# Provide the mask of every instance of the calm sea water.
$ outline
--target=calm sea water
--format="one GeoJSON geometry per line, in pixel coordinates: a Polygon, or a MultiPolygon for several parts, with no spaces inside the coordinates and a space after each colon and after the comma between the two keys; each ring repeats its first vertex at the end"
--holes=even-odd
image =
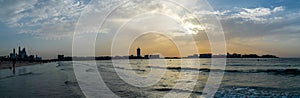
{"type": "MultiPolygon", "coordinates": [[[[55,62],[30,66],[18,67],[16,75],[12,75],[10,69],[0,69],[0,97],[57,97],[69,98],[84,97],[85,96],[79,86],[78,81],[75,77],[73,63],[85,70],[82,72],[88,74],[99,73],[109,89],[118,96],[123,97],[162,97],[170,93],[171,90],[176,92],[171,93],[182,94],[190,94],[190,97],[200,97],[202,93],[209,75],[211,62],[210,59],[185,59],[181,60],[165,60],[161,63],[152,63],[156,60],[131,60],[128,62],[125,60],[115,60],[114,64],[119,65],[114,67],[112,61],[96,61],[97,69],[92,67],[93,61],[67,62],[55,62]],[[165,69],[163,76],[155,84],[145,87],[137,87],[132,85],[124,80],[122,80],[116,72],[116,70],[127,72],[133,72],[139,75],[147,75],[152,71],[158,74],[164,69],[165,69]],[[193,83],[192,79],[189,81],[180,80],[180,78],[185,76],[189,76],[196,77],[194,82],[196,83],[191,90],[184,89],[180,88],[192,83],[193,83]],[[130,64],[132,68],[131,69],[121,66],[126,64],[130,64]],[[185,62],[194,62],[192,63],[183,63],[185,62]]],[[[300,97],[300,59],[227,59],[227,64],[224,76],[219,88],[214,97],[300,97]]],[[[85,80],[79,80],[83,85],[86,81],[90,82],[93,81],[94,77],[86,76],[85,80]]]]}

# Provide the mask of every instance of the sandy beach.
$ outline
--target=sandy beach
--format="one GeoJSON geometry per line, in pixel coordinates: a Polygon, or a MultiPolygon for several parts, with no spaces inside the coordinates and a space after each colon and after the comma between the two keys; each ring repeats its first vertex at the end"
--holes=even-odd
{"type": "MultiPolygon", "coordinates": [[[[12,67],[13,63],[14,62],[6,61],[2,61],[4,62],[0,62],[0,69],[7,69],[11,67],[12,67]]],[[[40,62],[30,62],[24,61],[26,62],[21,62],[17,61],[16,63],[16,67],[25,66],[33,65],[36,64],[40,64],[40,62]]]]}

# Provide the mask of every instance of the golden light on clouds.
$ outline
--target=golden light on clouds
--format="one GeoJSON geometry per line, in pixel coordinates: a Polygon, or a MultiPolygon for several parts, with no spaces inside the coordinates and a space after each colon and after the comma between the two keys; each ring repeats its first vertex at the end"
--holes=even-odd
{"type": "Polygon", "coordinates": [[[162,56],[179,56],[180,54],[177,47],[176,47],[175,43],[171,39],[166,36],[156,33],[149,33],[141,36],[136,39],[135,40],[132,44],[130,48],[129,54],[133,54],[136,55],[136,50],[138,47],[142,49],[142,55],[160,54],[162,56]]]}
{"type": "Polygon", "coordinates": [[[209,42],[206,35],[202,33],[203,34],[194,34],[190,36],[180,36],[172,38],[170,38],[164,35],[156,33],[149,33],[141,36],[136,39],[135,40],[132,44],[129,51],[129,54],[136,55],[136,50],[137,48],[141,48],[142,50],[142,55],[160,54],[162,56],[167,56],[178,57],[190,55],[194,54],[205,53],[210,53],[211,51],[209,42]],[[192,41],[194,42],[188,42],[184,40],[188,38],[193,38],[192,41]],[[179,47],[185,52],[179,51],[181,50],[177,47],[179,46],[185,46],[183,47],[179,47]],[[195,48],[196,46],[197,50],[193,49],[194,46],[195,48]],[[173,41],[177,39],[177,43],[173,41]]]}

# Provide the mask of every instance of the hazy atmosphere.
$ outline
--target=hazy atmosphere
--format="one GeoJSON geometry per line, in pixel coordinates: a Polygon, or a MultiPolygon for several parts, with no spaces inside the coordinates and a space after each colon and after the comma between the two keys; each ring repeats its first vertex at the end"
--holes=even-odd
{"type": "Polygon", "coordinates": [[[274,98],[300,98],[300,0],[0,0],[0,98],[274,98]]]}
{"type": "MultiPolygon", "coordinates": [[[[300,51],[299,53],[300,44],[296,43],[300,41],[300,31],[299,27],[300,13],[299,7],[300,1],[282,0],[267,0],[263,1],[259,0],[235,0],[231,1],[215,0],[208,0],[215,12],[206,12],[204,13],[217,15],[221,21],[225,34],[228,52],[267,54],[273,54],[282,57],[300,57],[300,51]]],[[[1,10],[0,15],[0,31],[1,29],[0,55],[8,55],[8,53],[12,51],[12,48],[17,48],[17,46],[26,47],[31,54],[38,54],[45,58],[53,58],[60,53],[67,55],[71,55],[73,35],[77,21],[83,11],[97,9],[87,9],[88,0],[66,0],[62,1],[48,0],[50,1],[32,0],[23,1],[15,0],[1,0],[0,6],[1,10]]],[[[188,35],[190,36],[194,36],[195,40],[200,39],[198,44],[199,53],[205,53],[210,52],[209,45],[204,33],[200,35],[198,31],[188,35]]],[[[97,40],[102,45],[95,45],[100,49],[99,47],[110,47],[104,45],[109,42],[109,39],[102,38],[101,36],[109,36],[109,29],[107,34],[103,34],[104,30],[85,32],[84,34],[95,33],[99,33],[97,40]]],[[[96,50],[98,55],[108,55],[111,53],[100,50],[96,50]]],[[[120,21],[126,21],[126,19],[112,19],[116,24],[120,21]]],[[[182,19],[185,17],[177,16],[175,14],[169,14],[173,17],[182,19]]],[[[183,35],[177,35],[176,37],[186,36],[185,34],[183,35]]],[[[84,38],[88,39],[88,36],[81,36],[84,38]]],[[[181,55],[186,55],[193,54],[193,52],[190,53],[181,55]]],[[[170,10],[162,8],[158,10],[170,10]]],[[[160,25],[172,24],[171,23],[161,24],[160,25]]],[[[87,25],[85,29],[90,29],[87,25]]],[[[193,28],[197,28],[197,26],[192,26],[193,28]]],[[[181,40],[186,41],[183,37],[181,40]]],[[[176,54],[168,54],[172,56],[176,54]]],[[[157,27],[161,27],[158,24],[157,27]]],[[[156,39],[154,36],[152,39],[156,39]]],[[[193,3],[189,1],[188,3],[193,3]]]]}

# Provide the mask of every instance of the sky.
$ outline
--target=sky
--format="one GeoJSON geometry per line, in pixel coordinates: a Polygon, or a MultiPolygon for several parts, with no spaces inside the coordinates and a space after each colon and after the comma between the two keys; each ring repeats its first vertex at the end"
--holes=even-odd
{"type": "MultiPolygon", "coordinates": [[[[177,56],[180,54],[184,56],[190,55],[196,53],[207,53],[211,52],[208,38],[204,31],[211,26],[206,24],[205,18],[201,17],[199,21],[192,17],[194,15],[199,16],[208,14],[217,16],[223,29],[225,35],[227,51],[231,53],[235,52],[245,54],[249,53],[264,54],[273,54],[282,57],[300,57],[300,27],[300,1],[296,0],[207,0],[213,10],[188,12],[184,8],[173,5],[167,2],[151,2],[147,0],[127,3],[121,6],[112,12],[101,29],[90,24],[99,23],[104,16],[100,14],[90,15],[92,17],[83,17],[92,12],[96,12],[100,13],[112,11],[112,8],[125,0],[98,1],[97,4],[89,0],[28,0],[24,1],[20,0],[0,0],[0,56],[9,54],[13,48],[17,48],[18,46],[25,47],[29,54],[37,54],[45,58],[56,58],[56,54],[72,55],[72,42],[74,39],[74,32],[79,32],[78,38],[82,40],[77,44],[86,45],[93,45],[88,39],[94,39],[97,32],[95,47],[96,51],[96,55],[108,55],[112,52],[113,55],[123,55],[134,54],[137,47],[142,48],[143,54],[151,54],[158,53],[165,56],[177,56]],[[146,32],[149,34],[143,34],[138,37],[139,32],[146,32]],[[180,53],[180,49],[186,50],[180,53]],[[92,7],[96,5],[100,7],[92,7]]],[[[203,5],[194,2],[198,0],[186,0],[179,3],[189,6],[201,9],[203,5]]],[[[87,47],[80,47],[82,51],[88,51],[87,47]]]]}

